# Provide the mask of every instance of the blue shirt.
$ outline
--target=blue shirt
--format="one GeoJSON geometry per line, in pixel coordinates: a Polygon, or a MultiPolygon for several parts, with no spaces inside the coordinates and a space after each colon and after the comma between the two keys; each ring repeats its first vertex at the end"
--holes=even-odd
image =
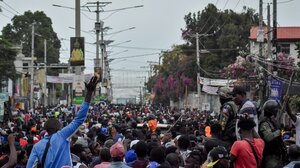
{"type": "MultiPolygon", "coordinates": [[[[77,115],[74,119],[70,124],[59,131],[57,133],[53,134],[50,142],[50,146],[45,160],[44,167],[51,168],[60,168],[63,166],[72,166],[71,156],[70,149],[70,142],[68,139],[78,128],[84,121],[86,117],[88,109],[89,109],[89,103],[85,102],[81,105],[81,107],[77,115]]],[[[42,157],[47,143],[50,137],[48,135],[36,144],[34,145],[31,153],[26,167],[31,168],[35,166],[38,162],[42,160],[42,157]]]]}

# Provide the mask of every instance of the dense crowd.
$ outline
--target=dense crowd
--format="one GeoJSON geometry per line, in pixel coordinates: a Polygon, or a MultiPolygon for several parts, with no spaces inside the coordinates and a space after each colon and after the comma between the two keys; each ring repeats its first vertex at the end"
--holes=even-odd
{"type": "Polygon", "coordinates": [[[0,131],[1,135],[0,140],[1,145],[0,156],[0,167],[13,167],[17,168],[30,167],[63,168],[74,167],[87,168],[178,168],[182,167],[189,168],[255,168],[259,167],[268,168],[287,168],[300,167],[300,148],[299,125],[300,119],[291,110],[288,97],[284,98],[284,109],[292,120],[293,126],[279,124],[281,106],[276,100],[267,100],[260,110],[253,102],[247,99],[245,90],[241,87],[221,87],[218,92],[220,97],[221,109],[217,114],[195,109],[173,109],[162,107],[126,105],[115,105],[102,103],[96,104],[90,104],[97,80],[93,77],[86,86],[87,90],[85,101],[79,109],[74,108],[71,112],[59,107],[50,112],[39,110],[29,112],[19,111],[18,117],[11,118],[7,121],[2,121],[0,131]]]}

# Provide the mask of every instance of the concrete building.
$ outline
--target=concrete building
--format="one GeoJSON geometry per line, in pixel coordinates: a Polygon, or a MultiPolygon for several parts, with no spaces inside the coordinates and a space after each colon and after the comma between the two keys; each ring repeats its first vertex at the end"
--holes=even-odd
{"type": "MultiPolygon", "coordinates": [[[[278,27],[277,30],[278,48],[277,53],[283,52],[293,57],[294,58],[296,63],[300,61],[298,57],[298,53],[297,52],[295,43],[300,41],[300,26],[296,27],[297,26],[293,27],[278,27]]],[[[250,31],[250,38],[249,36],[250,44],[250,53],[256,55],[260,54],[259,53],[259,43],[257,42],[258,32],[258,27],[256,26],[257,27],[252,27],[250,31]]],[[[268,33],[266,27],[264,27],[264,38],[263,51],[263,55],[267,55],[267,44],[268,36],[267,38],[268,33]]],[[[272,36],[272,32],[268,32],[271,34],[271,39],[273,38],[272,36]]]]}

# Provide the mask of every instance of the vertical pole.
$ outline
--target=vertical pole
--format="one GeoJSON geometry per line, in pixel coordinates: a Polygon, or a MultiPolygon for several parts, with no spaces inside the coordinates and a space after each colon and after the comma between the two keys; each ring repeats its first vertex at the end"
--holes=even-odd
{"type": "Polygon", "coordinates": [[[81,22],[80,24],[81,19],[80,16],[81,18],[80,13],[80,0],[76,0],[75,3],[75,35],[76,37],[80,37],[81,36],[80,32],[81,26],[80,28],[81,22]]]}
{"type": "Polygon", "coordinates": [[[30,109],[33,109],[34,108],[33,101],[33,96],[34,88],[33,90],[34,80],[34,42],[35,26],[34,28],[35,23],[33,23],[32,26],[32,30],[31,37],[32,35],[31,39],[32,37],[31,50],[31,67],[32,65],[31,72],[31,82],[30,86],[31,84],[30,89],[31,89],[30,92],[30,109]]]}
{"type": "MultiPolygon", "coordinates": [[[[267,9],[267,33],[268,31],[267,36],[268,40],[267,43],[267,49],[268,53],[266,57],[266,58],[270,64],[271,63],[273,62],[271,48],[271,27],[270,10],[270,5],[268,2],[267,9]]],[[[272,76],[270,75],[268,75],[268,88],[266,90],[267,92],[266,93],[268,99],[270,97],[270,93],[271,89],[270,91],[272,76]]],[[[268,71],[271,72],[272,72],[272,67],[269,63],[268,65],[268,71]]]]}
{"type": "MultiPolygon", "coordinates": [[[[277,60],[277,0],[273,0],[273,45],[274,55],[273,59],[276,60],[277,60]]],[[[275,74],[277,73],[275,72],[274,72],[275,74]]]]}
{"type": "Polygon", "coordinates": [[[46,95],[47,89],[47,42],[45,38],[44,41],[44,63],[45,75],[44,82],[43,86],[44,86],[43,90],[44,96],[44,106],[47,106],[47,93],[46,95]]]}
{"type": "Polygon", "coordinates": [[[197,60],[197,90],[198,96],[197,103],[200,111],[201,104],[200,106],[200,104],[201,96],[200,98],[201,94],[200,79],[200,56],[199,41],[199,35],[200,34],[196,33],[196,50],[197,54],[196,52],[197,60]]]}
{"type": "MultiPolygon", "coordinates": [[[[80,34],[81,28],[81,22],[80,7],[80,0],[76,0],[75,3],[75,37],[79,37],[82,35],[80,34]]],[[[76,66],[75,69],[75,75],[81,75],[81,66],[76,66]]],[[[74,87],[73,89],[75,89],[74,87]]]]}
{"type": "Polygon", "coordinates": [[[259,25],[260,37],[261,35],[263,40],[261,41],[259,41],[259,57],[262,58],[263,52],[262,54],[263,48],[264,37],[263,22],[263,0],[260,0],[259,5],[259,25]]]}
{"type": "MultiPolygon", "coordinates": [[[[264,36],[263,19],[263,0],[259,0],[259,25],[257,41],[259,42],[259,57],[262,58],[263,56],[263,50],[264,36]]],[[[259,100],[262,101],[264,100],[264,91],[265,87],[264,89],[262,82],[259,86],[260,90],[259,88],[259,100]]],[[[254,65],[258,66],[257,61],[255,62],[256,64],[254,65]]],[[[262,73],[264,72],[260,72],[258,73],[262,73]]]]}

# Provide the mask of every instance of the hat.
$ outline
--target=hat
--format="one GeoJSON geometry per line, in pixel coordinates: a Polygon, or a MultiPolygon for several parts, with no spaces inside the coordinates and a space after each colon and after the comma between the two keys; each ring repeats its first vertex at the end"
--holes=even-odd
{"type": "Polygon", "coordinates": [[[80,125],[79,130],[81,133],[85,133],[85,125],[80,125]]]}
{"type": "Polygon", "coordinates": [[[230,95],[234,95],[233,96],[237,94],[242,95],[246,95],[246,89],[244,87],[240,86],[235,86],[230,94],[230,95]]]}
{"type": "Polygon", "coordinates": [[[232,94],[233,89],[229,87],[220,87],[217,92],[217,94],[221,97],[228,98],[232,98],[231,92],[232,94]]]}
{"type": "Polygon", "coordinates": [[[228,153],[224,147],[219,146],[214,148],[208,153],[208,163],[207,167],[210,168],[212,167],[219,162],[220,159],[229,159],[228,153]]]}
{"type": "Polygon", "coordinates": [[[132,141],[131,141],[130,145],[130,149],[133,149],[131,148],[139,142],[139,140],[134,140],[132,141]]]}
{"type": "Polygon", "coordinates": [[[117,143],[113,145],[112,145],[110,149],[111,158],[112,157],[123,157],[125,155],[125,151],[124,147],[122,143],[117,143]]]}
{"type": "Polygon", "coordinates": [[[176,146],[174,142],[173,141],[169,141],[171,142],[167,142],[165,145],[165,148],[170,148],[168,147],[174,146],[175,147],[176,146]]]}
{"type": "Polygon", "coordinates": [[[127,152],[125,156],[125,162],[128,163],[132,162],[136,160],[137,160],[137,156],[134,150],[131,150],[127,151],[127,152]]]}

